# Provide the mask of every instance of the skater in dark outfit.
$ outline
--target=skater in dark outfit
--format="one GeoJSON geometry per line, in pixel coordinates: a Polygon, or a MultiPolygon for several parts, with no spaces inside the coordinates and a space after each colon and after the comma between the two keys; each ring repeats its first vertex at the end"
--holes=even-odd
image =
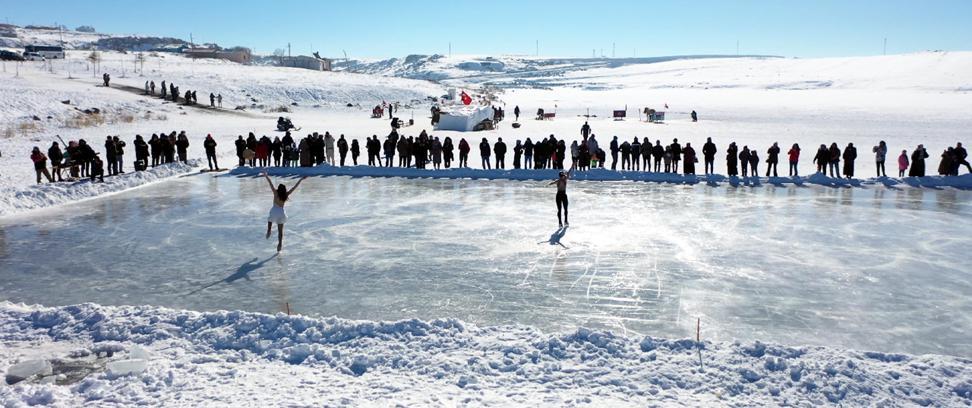
{"type": "Polygon", "coordinates": [[[270,238],[273,224],[276,223],[278,227],[278,239],[277,252],[282,251],[283,227],[287,219],[284,207],[288,199],[299,186],[303,180],[307,178],[306,176],[301,178],[289,191],[284,184],[280,184],[275,188],[271,180],[265,171],[263,175],[267,181],[273,194],[273,205],[269,213],[266,236],[266,240],[270,238]]]}
{"type": "Polygon", "coordinates": [[[569,201],[566,192],[567,183],[574,168],[574,164],[566,173],[561,171],[557,180],[554,181],[548,184],[557,186],[556,200],[558,221],[559,227],[569,226],[568,215],[568,207],[569,201]],[[561,220],[561,208],[563,211],[563,220],[561,220]]]}

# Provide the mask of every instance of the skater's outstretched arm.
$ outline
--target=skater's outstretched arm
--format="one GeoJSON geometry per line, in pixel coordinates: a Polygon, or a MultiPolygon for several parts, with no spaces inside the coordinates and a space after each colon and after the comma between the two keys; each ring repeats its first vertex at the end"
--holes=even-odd
{"type": "Polygon", "coordinates": [[[263,175],[268,183],[268,184],[270,188],[274,193],[276,196],[276,190],[273,185],[272,180],[270,179],[268,174],[266,170],[264,170],[263,175]]]}
{"type": "Polygon", "coordinates": [[[301,183],[303,180],[307,178],[307,176],[303,176],[305,177],[300,178],[296,184],[288,191],[288,195],[292,194],[298,187],[301,183]]]}

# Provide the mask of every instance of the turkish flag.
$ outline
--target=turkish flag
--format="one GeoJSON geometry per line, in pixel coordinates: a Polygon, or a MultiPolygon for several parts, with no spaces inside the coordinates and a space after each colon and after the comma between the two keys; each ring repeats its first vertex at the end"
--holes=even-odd
{"type": "Polygon", "coordinates": [[[461,100],[464,105],[470,105],[472,101],[472,99],[465,91],[461,91],[461,100]]]}

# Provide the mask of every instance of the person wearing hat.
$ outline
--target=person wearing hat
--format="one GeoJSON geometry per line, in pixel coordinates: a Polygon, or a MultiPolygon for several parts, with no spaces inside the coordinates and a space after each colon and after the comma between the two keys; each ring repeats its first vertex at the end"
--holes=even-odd
{"type": "Polygon", "coordinates": [[[566,192],[567,183],[573,170],[575,165],[573,163],[571,167],[566,173],[562,171],[559,172],[558,179],[548,184],[549,185],[557,185],[556,201],[557,209],[558,223],[560,227],[569,226],[568,215],[568,207],[569,201],[566,192]],[[563,210],[563,220],[561,220],[561,210],[563,210]]]}
{"type": "Polygon", "coordinates": [[[92,158],[90,165],[89,173],[91,182],[93,182],[97,179],[103,183],[104,181],[103,177],[104,175],[104,164],[100,157],[99,158],[100,153],[95,152],[92,158]]]}

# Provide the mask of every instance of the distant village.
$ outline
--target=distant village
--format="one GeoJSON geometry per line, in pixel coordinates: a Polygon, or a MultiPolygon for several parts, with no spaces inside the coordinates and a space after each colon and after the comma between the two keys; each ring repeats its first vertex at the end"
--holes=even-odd
{"type": "Polygon", "coordinates": [[[240,46],[225,48],[213,43],[203,43],[199,44],[171,37],[123,36],[96,35],[94,28],[89,26],[81,26],[71,31],[65,27],[28,25],[23,27],[9,24],[0,24],[0,49],[3,49],[3,59],[64,59],[64,50],[98,50],[124,52],[147,52],[181,54],[191,58],[201,58],[222,59],[242,64],[255,64],[299,68],[320,71],[332,71],[332,59],[322,57],[316,52],[311,55],[284,55],[281,51],[268,56],[254,55],[250,48],[240,46]],[[79,43],[75,41],[65,41],[65,38],[77,37],[85,34],[92,40],[79,43]],[[44,34],[38,38],[24,33],[37,33],[44,34]]]}

